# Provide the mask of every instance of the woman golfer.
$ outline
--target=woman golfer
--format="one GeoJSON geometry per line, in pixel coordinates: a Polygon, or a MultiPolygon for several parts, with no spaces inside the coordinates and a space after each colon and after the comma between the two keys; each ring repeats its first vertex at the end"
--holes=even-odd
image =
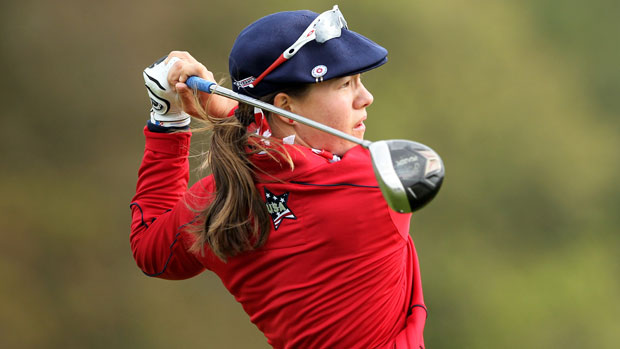
{"type": "MultiPolygon", "coordinates": [[[[186,52],[175,52],[143,71],[152,106],[151,117],[144,130],[146,145],[132,207],[131,245],[136,262],[146,275],[169,279],[188,279],[208,269],[216,274],[274,348],[423,348],[423,332],[426,316],[416,252],[409,231],[410,215],[393,212],[383,198],[374,175],[368,150],[286,118],[220,97],[190,90],[184,83],[192,74],[213,81],[212,74],[186,52]],[[204,120],[211,132],[209,155],[205,161],[212,174],[200,180],[188,190],[189,115],[204,120]]],[[[360,73],[379,67],[387,61],[387,50],[365,37],[350,30],[337,7],[320,15],[309,11],[280,12],[262,18],[245,28],[236,40],[229,57],[229,68],[234,90],[327,125],[362,139],[365,131],[364,121],[374,98],[361,82],[360,73]]]]}

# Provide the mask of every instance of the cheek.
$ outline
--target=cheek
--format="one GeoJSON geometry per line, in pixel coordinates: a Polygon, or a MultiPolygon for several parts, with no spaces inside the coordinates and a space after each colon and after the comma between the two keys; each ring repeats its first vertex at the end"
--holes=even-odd
{"type": "Polygon", "coordinates": [[[348,132],[350,128],[351,111],[342,103],[333,103],[325,108],[321,116],[321,120],[316,120],[322,123],[342,131],[348,132]]]}
{"type": "MultiPolygon", "coordinates": [[[[364,135],[353,134],[353,114],[350,100],[336,94],[326,95],[320,95],[316,94],[305,101],[303,108],[298,110],[300,114],[322,124],[361,138],[364,135]]],[[[301,124],[297,130],[298,134],[309,146],[320,149],[324,149],[336,154],[341,155],[354,146],[355,144],[342,139],[301,124]]]]}
{"type": "Polygon", "coordinates": [[[349,116],[351,110],[350,101],[334,93],[335,94],[316,94],[308,101],[307,108],[304,108],[307,115],[304,115],[320,123],[336,128],[340,128],[346,124],[346,120],[349,116]]]}

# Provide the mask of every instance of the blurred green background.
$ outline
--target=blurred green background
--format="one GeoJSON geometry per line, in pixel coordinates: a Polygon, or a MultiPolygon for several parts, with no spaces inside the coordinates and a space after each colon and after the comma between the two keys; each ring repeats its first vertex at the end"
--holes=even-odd
{"type": "MultiPolygon", "coordinates": [[[[620,2],[611,0],[433,1],[342,1],[338,3],[352,28],[388,48],[390,63],[365,75],[365,83],[375,97],[367,123],[369,140],[404,138],[426,143],[440,152],[448,168],[444,187],[434,202],[414,216],[411,232],[419,253],[429,314],[425,335],[428,348],[617,348],[620,342],[620,239],[617,234],[620,223],[620,161],[620,40],[620,2]]],[[[173,49],[189,51],[220,78],[227,77],[227,57],[237,33],[252,21],[272,12],[307,8],[319,12],[332,8],[333,1],[78,1],[8,0],[0,4],[2,86],[0,91],[2,120],[0,188],[0,348],[167,348],[171,347],[266,348],[266,341],[214,275],[206,273],[188,281],[174,282],[148,278],[134,265],[129,245],[130,202],[143,149],[142,129],[150,109],[141,74],[143,68],[173,49]]]]}

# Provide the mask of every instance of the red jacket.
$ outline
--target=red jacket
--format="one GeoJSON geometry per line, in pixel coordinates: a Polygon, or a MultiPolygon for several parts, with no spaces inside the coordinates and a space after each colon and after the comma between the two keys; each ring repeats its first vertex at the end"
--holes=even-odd
{"type": "Polygon", "coordinates": [[[203,178],[188,191],[189,168],[187,159],[191,133],[154,133],[145,129],[146,145],[135,196],[131,202],[132,214],[131,246],[136,263],[147,275],[168,279],[186,279],[209,269],[217,274],[225,286],[249,315],[251,320],[265,335],[272,346],[279,348],[371,348],[378,347],[423,348],[422,334],[426,317],[416,252],[409,231],[410,214],[399,214],[388,207],[377,185],[368,151],[358,145],[347,152],[339,162],[330,163],[306,147],[287,145],[295,164],[294,171],[264,155],[253,155],[252,162],[284,182],[274,182],[272,178],[264,177],[257,186],[271,214],[273,225],[267,242],[262,248],[230,258],[225,264],[206,248],[204,256],[187,252],[194,239],[188,229],[197,218],[197,213],[189,208],[208,204],[214,184],[211,176],[203,178]]]}

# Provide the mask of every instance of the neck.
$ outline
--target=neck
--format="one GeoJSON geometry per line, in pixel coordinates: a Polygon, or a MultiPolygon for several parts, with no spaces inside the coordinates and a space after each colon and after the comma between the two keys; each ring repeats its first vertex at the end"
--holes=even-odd
{"type": "Polygon", "coordinates": [[[270,118],[268,122],[270,126],[273,137],[280,139],[292,135],[296,135],[296,129],[291,125],[282,121],[278,118],[270,118]]]}

